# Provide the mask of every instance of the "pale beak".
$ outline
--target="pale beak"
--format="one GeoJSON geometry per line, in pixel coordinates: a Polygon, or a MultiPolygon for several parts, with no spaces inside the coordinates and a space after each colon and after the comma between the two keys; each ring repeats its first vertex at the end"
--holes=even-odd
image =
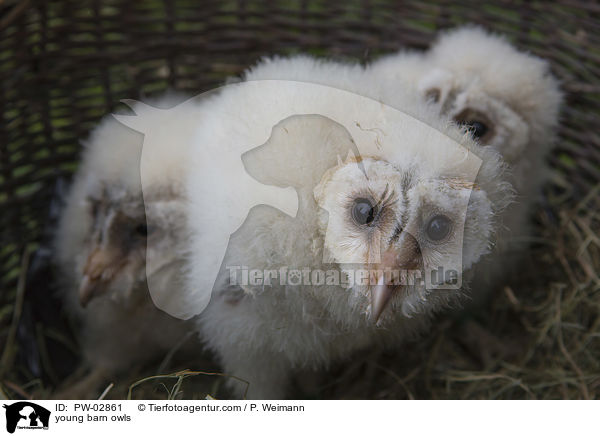
{"type": "MultiPolygon", "coordinates": [[[[394,270],[411,270],[419,268],[421,263],[421,252],[417,241],[414,237],[407,233],[403,233],[396,247],[387,249],[382,255],[381,263],[377,267],[383,271],[387,269],[394,270]]],[[[371,318],[376,324],[386,308],[395,292],[403,286],[400,284],[386,283],[386,274],[382,273],[378,278],[377,284],[371,288],[371,318]]]]}
{"type": "Polygon", "coordinates": [[[97,280],[91,280],[88,275],[84,275],[81,282],[79,290],[79,295],[80,305],[85,308],[95,295],[95,291],[98,286],[97,280]]]}
{"type": "Polygon", "coordinates": [[[371,288],[371,317],[375,323],[376,323],[383,312],[387,306],[391,298],[394,291],[393,287],[385,283],[385,274],[381,274],[381,275],[378,279],[377,285],[371,288]]]}
{"type": "Polygon", "coordinates": [[[86,307],[91,300],[104,291],[117,270],[120,268],[123,262],[120,261],[121,257],[117,253],[97,248],[88,256],[83,272],[83,277],[80,284],[79,291],[79,297],[81,306],[86,307]]]}

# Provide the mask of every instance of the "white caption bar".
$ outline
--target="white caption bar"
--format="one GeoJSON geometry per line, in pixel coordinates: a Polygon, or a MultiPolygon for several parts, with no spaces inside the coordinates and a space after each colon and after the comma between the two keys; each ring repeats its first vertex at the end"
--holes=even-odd
{"type": "Polygon", "coordinates": [[[554,435],[596,433],[600,406],[598,402],[568,401],[291,401],[266,402],[260,401],[0,401],[3,408],[0,412],[0,434],[31,435],[79,435],[141,434],[145,435],[230,434],[292,435],[323,434],[400,434],[478,435],[535,434],[554,435]]]}

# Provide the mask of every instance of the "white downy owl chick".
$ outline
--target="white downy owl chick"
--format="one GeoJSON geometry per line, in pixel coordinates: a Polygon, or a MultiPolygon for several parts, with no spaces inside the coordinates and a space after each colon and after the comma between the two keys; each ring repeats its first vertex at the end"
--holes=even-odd
{"type": "MultiPolygon", "coordinates": [[[[426,53],[404,51],[383,57],[367,67],[367,74],[374,79],[396,84],[400,87],[410,86],[415,87],[427,98],[458,123],[469,128],[473,136],[483,145],[495,147],[502,155],[505,161],[513,167],[539,161],[552,145],[562,96],[557,81],[551,74],[548,62],[531,54],[519,51],[501,36],[489,33],[478,27],[468,26],[442,33],[426,53]]],[[[517,172],[517,180],[523,185],[525,177],[517,172]]]]}
{"type": "Polygon", "coordinates": [[[489,268],[482,269],[483,286],[495,283],[497,279],[490,275],[506,272],[501,265],[510,265],[507,259],[518,259],[510,251],[519,252],[526,245],[529,233],[529,214],[547,173],[546,157],[554,142],[562,96],[557,81],[552,75],[547,62],[531,54],[519,51],[503,38],[489,33],[478,27],[468,26],[443,33],[425,54],[402,52],[382,58],[368,67],[367,72],[374,80],[395,83],[399,86],[414,86],[445,115],[467,128],[475,139],[483,146],[493,147],[501,153],[509,168],[507,178],[514,187],[517,195],[513,204],[506,209],[503,218],[503,230],[498,236],[498,256],[491,258],[489,268]]]}
{"type": "MultiPolygon", "coordinates": [[[[144,136],[119,122],[112,116],[107,116],[93,132],[85,145],[85,150],[65,205],[55,238],[58,266],[62,276],[62,290],[66,309],[79,327],[80,341],[85,365],[92,370],[89,376],[64,395],[87,397],[94,395],[101,382],[119,372],[164,356],[184,340],[190,329],[190,323],[170,316],[156,307],[149,293],[148,280],[167,294],[181,287],[181,262],[179,250],[185,238],[184,190],[181,182],[187,160],[187,142],[200,111],[200,105],[189,105],[188,112],[164,116],[169,113],[138,103],[132,105],[138,116],[124,116],[123,120],[145,117],[148,123],[156,122],[163,130],[162,144],[143,164],[144,189],[140,169],[144,136]]],[[[153,102],[155,106],[166,107],[172,106],[180,100],[175,96],[167,96],[153,102]]]]}
{"type": "MultiPolygon", "coordinates": [[[[463,288],[444,289],[439,282],[433,289],[423,282],[398,283],[382,274],[386,270],[416,270],[424,274],[443,265],[453,268],[459,282],[467,283],[468,274],[489,250],[496,225],[495,219],[510,198],[510,186],[500,181],[503,166],[497,153],[491,149],[479,149],[473,141],[434,112],[421,99],[410,94],[395,95],[395,101],[418,120],[383,105],[380,100],[372,100],[341,90],[307,83],[265,80],[231,85],[209,103],[212,111],[200,121],[191,166],[206,155],[199,147],[234,148],[240,145],[253,149],[242,156],[246,171],[262,183],[281,187],[294,186],[299,198],[299,213],[293,218],[267,205],[254,206],[241,228],[233,235],[209,305],[199,317],[200,336],[219,357],[226,373],[249,382],[248,398],[285,398],[289,375],[294,369],[322,367],[373,344],[396,345],[426,325],[431,314],[458,300],[463,288]],[[367,282],[349,279],[356,269],[367,271],[367,282]],[[356,147],[359,153],[339,160],[356,147]]],[[[194,293],[198,276],[206,273],[201,267],[206,250],[202,238],[207,207],[211,204],[205,197],[206,176],[200,171],[189,171],[188,188],[190,203],[189,223],[191,235],[187,289],[194,293]]],[[[247,386],[235,380],[229,384],[241,398],[247,386]]]]}

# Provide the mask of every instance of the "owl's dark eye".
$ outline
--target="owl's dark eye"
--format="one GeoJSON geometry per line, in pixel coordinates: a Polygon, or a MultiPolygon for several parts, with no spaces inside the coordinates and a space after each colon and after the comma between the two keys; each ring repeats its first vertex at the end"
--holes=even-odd
{"type": "Polygon", "coordinates": [[[440,241],[447,237],[450,231],[451,226],[451,222],[449,218],[443,215],[437,215],[432,218],[429,221],[426,228],[427,237],[433,241],[440,241]]]}
{"type": "Polygon", "coordinates": [[[480,121],[473,120],[473,121],[463,123],[464,126],[470,131],[473,138],[477,139],[481,138],[486,135],[489,130],[488,126],[484,123],[480,121]]]}
{"type": "Polygon", "coordinates": [[[435,103],[439,102],[441,94],[440,90],[436,88],[433,88],[426,91],[426,99],[433,103],[435,103]]]}
{"type": "Polygon", "coordinates": [[[149,232],[148,226],[145,224],[140,224],[135,227],[134,231],[137,236],[143,237],[147,237],[149,232]]]}
{"type": "Polygon", "coordinates": [[[362,225],[368,225],[372,224],[374,220],[376,215],[376,211],[374,206],[370,200],[365,198],[358,198],[354,200],[352,207],[351,214],[353,219],[357,224],[362,225]]]}
{"type": "Polygon", "coordinates": [[[466,128],[474,139],[478,139],[483,143],[489,142],[494,133],[493,129],[494,125],[484,113],[467,108],[453,118],[460,125],[466,128]]]}

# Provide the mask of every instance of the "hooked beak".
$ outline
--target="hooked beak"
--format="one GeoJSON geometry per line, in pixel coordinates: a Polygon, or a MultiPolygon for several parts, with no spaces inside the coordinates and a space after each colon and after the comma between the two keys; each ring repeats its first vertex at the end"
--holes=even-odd
{"type": "Polygon", "coordinates": [[[83,272],[83,277],[80,284],[79,291],[79,297],[81,306],[85,308],[90,301],[107,289],[107,285],[114,276],[123,263],[120,256],[113,252],[100,248],[96,248],[88,257],[83,272]]]}
{"type": "Polygon", "coordinates": [[[392,296],[395,289],[394,287],[390,285],[385,283],[385,274],[381,274],[381,275],[378,279],[377,285],[371,289],[371,317],[376,324],[380,317],[390,300],[392,296]]]}
{"type": "MultiPolygon", "coordinates": [[[[408,233],[403,233],[396,247],[389,247],[381,256],[381,263],[376,267],[381,270],[395,270],[399,272],[403,270],[416,270],[422,263],[420,247],[416,239],[408,233]]],[[[386,274],[382,273],[378,278],[377,284],[371,288],[371,318],[376,324],[392,298],[393,294],[404,285],[386,282],[386,274]]]]}
{"type": "Polygon", "coordinates": [[[84,275],[81,281],[79,291],[79,295],[80,305],[85,308],[91,299],[95,296],[96,292],[95,292],[98,287],[97,280],[91,280],[88,275],[84,275]]]}

